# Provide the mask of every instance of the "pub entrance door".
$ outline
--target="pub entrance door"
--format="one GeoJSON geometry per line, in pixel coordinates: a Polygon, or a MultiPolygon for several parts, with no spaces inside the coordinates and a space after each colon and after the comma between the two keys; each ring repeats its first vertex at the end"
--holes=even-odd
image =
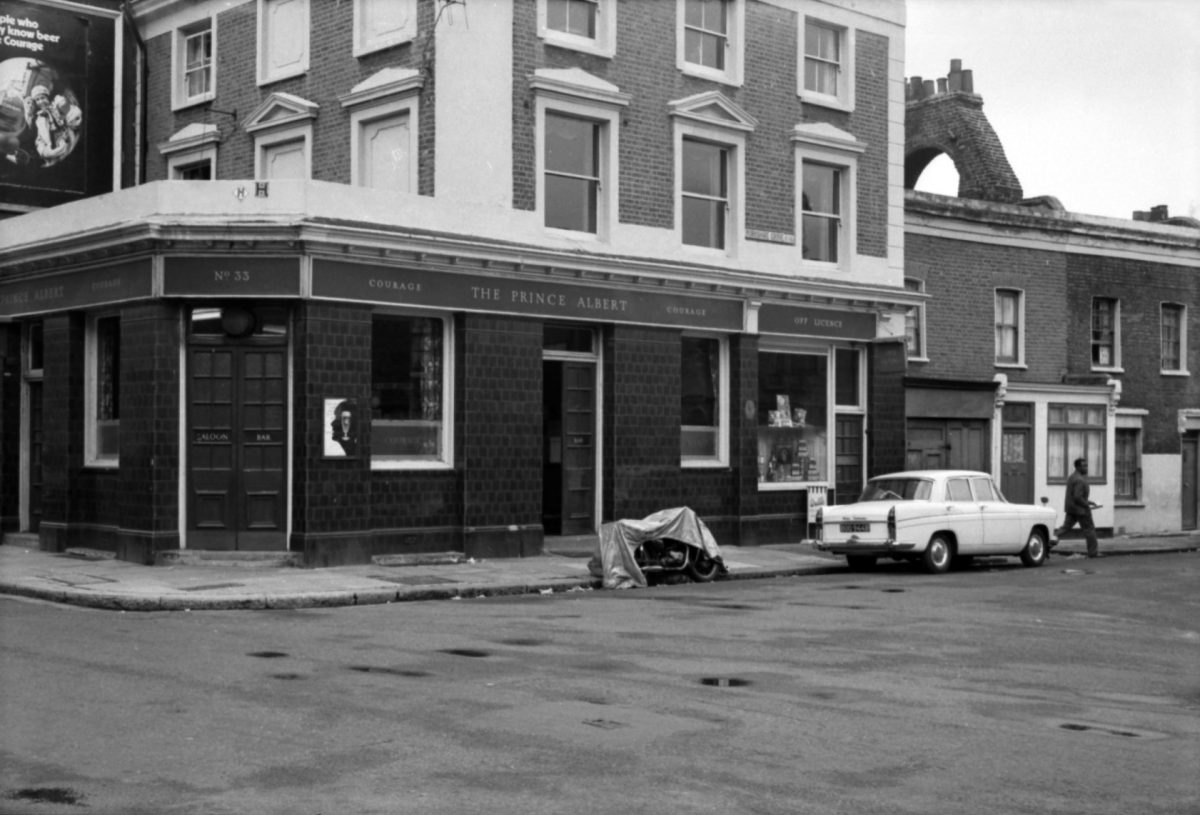
{"type": "Polygon", "coordinates": [[[283,550],[287,548],[287,341],[286,332],[256,333],[260,320],[255,309],[222,310],[225,317],[213,317],[211,309],[195,309],[188,349],[188,467],[187,548],[219,550],[283,550]],[[220,334],[197,332],[197,326],[220,318],[224,325],[220,334]]]}
{"type": "Polygon", "coordinates": [[[548,324],[544,328],[543,385],[543,496],[542,517],[544,533],[548,535],[570,535],[589,534],[596,531],[598,414],[596,401],[598,357],[595,347],[595,333],[590,327],[548,324]]]}

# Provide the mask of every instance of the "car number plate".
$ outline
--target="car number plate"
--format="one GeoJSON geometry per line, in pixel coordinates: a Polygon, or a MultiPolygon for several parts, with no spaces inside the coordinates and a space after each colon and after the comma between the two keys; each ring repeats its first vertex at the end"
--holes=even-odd
{"type": "Polygon", "coordinates": [[[870,531],[870,525],[867,523],[841,523],[839,528],[842,533],[864,533],[870,531]]]}

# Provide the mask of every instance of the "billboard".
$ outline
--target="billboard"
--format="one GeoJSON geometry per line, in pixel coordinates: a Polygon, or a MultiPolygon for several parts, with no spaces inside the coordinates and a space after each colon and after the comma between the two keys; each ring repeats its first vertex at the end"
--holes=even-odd
{"type": "Polygon", "coordinates": [[[114,156],[120,148],[114,142],[118,75],[119,65],[116,56],[118,28],[114,14],[96,8],[92,14],[83,5],[9,0],[0,4],[0,205],[18,208],[50,206],[114,190],[114,156]]]}

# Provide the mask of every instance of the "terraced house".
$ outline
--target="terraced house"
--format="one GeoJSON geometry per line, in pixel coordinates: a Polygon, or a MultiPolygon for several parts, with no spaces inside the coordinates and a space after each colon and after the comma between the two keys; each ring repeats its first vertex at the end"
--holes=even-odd
{"type": "Polygon", "coordinates": [[[10,2],[38,30],[87,47],[87,71],[74,69],[66,51],[3,54],[23,61],[11,93],[26,97],[44,80],[52,97],[73,91],[83,115],[74,150],[50,168],[35,150],[30,122],[0,184],[0,341],[4,350],[2,502],[4,529],[36,531],[44,549],[88,544],[143,563],[177,548],[296,552],[310,566],[357,562],[378,554],[452,550],[485,557],[539,553],[546,536],[594,532],[601,522],[688,504],[723,542],[748,545],[800,537],[811,506],[857,494],[869,469],[903,465],[905,315],[924,298],[903,284],[903,4],[804,0],[136,0],[132,2],[10,2]]]}

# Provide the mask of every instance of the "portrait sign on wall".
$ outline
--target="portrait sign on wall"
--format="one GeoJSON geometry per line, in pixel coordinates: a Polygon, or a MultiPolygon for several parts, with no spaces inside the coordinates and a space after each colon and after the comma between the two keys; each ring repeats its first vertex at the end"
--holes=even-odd
{"type": "Polygon", "coordinates": [[[335,457],[339,458],[354,457],[358,455],[359,428],[358,423],[359,419],[354,400],[339,398],[329,398],[324,401],[324,423],[325,433],[323,453],[325,457],[335,457]]]}
{"type": "Polygon", "coordinates": [[[0,7],[0,203],[32,207],[50,206],[114,190],[114,129],[118,67],[115,52],[118,45],[117,21],[112,13],[89,13],[85,7],[6,0],[0,7]]]}

